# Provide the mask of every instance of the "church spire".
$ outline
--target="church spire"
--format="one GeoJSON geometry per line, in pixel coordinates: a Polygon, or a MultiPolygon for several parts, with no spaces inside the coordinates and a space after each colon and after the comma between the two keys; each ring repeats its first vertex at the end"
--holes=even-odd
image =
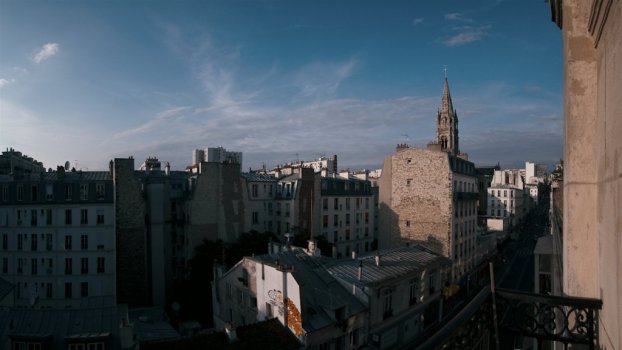
{"type": "Polygon", "coordinates": [[[441,101],[441,106],[440,111],[442,112],[449,113],[453,113],[454,111],[450,93],[447,77],[445,76],[444,86],[443,93],[441,101]]]}
{"type": "Polygon", "coordinates": [[[437,117],[437,138],[436,142],[441,145],[441,150],[451,153],[455,155],[459,155],[458,121],[457,114],[453,107],[453,105],[450,93],[447,76],[447,69],[445,66],[445,76],[443,92],[440,106],[437,117]]]}

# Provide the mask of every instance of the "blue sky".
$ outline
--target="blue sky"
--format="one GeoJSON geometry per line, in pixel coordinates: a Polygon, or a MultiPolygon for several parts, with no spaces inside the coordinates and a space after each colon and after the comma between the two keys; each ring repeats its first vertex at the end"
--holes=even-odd
{"type": "Polygon", "coordinates": [[[20,1],[0,0],[0,148],[15,148],[54,168],[68,160],[79,168],[93,170],[106,169],[109,159],[133,155],[138,163],[150,155],[171,163],[172,169],[182,169],[191,162],[191,150],[215,145],[244,153],[244,169],[333,154],[339,154],[340,167],[378,168],[399,142],[421,147],[434,138],[436,111],[440,101],[444,76],[443,66],[447,64],[451,95],[459,116],[460,148],[477,164],[500,164],[504,167],[520,166],[526,160],[553,164],[561,158],[563,133],[561,32],[550,20],[549,4],[540,0],[474,1],[453,0],[425,1],[20,1]]]}

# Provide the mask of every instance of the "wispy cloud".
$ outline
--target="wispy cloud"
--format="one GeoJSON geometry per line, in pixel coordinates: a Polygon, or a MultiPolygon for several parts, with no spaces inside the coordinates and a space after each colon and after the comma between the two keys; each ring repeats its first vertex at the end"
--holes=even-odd
{"type": "Polygon", "coordinates": [[[178,106],[180,107],[175,107],[164,110],[156,114],[153,118],[142,124],[131,129],[119,132],[113,135],[113,139],[120,139],[143,134],[149,133],[157,129],[164,129],[169,130],[175,120],[182,118],[182,113],[192,109],[187,106],[178,106]]]}
{"type": "Polygon", "coordinates": [[[414,19],[413,20],[413,25],[415,25],[415,26],[420,24],[424,22],[424,18],[423,17],[419,17],[414,19]]]}
{"type": "Polygon", "coordinates": [[[0,88],[2,88],[11,84],[15,82],[15,79],[10,79],[0,78],[0,88]]]}
{"type": "Polygon", "coordinates": [[[453,13],[449,13],[444,15],[445,20],[450,21],[459,21],[472,23],[473,21],[474,23],[473,19],[466,17],[465,17],[464,13],[460,13],[457,12],[453,13]]]}
{"type": "Polygon", "coordinates": [[[353,75],[359,63],[356,58],[352,58],[344,62],[317,62],[306,65],[297,73],[294,79],[294,85],[298,87],[303,97],[328,97],[333,95],[344,81],[353,75]]]}
{"type": "Polygon", "coordinates": [[[38,64],[57,54],[59,51],[59,44],[57,43],[48,43],[44,45],[39,49],[39,50],[33,57],[34,61],[38,64]]]}
{"type": "Polygon", "coordinates": [[[464,45],[470,43],[481,40],[486,36],[487,36],[489,31],[492,26],[490,25],[486,25],[484,26],[475,27],[469,26],[465,26],[454,29],[459,32],[444,40],[443,39],[443,44],[447,46],[452,47],[464,45]]]}

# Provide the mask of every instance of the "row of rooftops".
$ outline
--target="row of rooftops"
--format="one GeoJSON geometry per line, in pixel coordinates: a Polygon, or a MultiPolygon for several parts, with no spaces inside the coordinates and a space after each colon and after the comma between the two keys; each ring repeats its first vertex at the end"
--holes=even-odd
{"type": "MultiPolygon", "coordinates": [[[[247,258],[258,262],[274,266],[280,266],[300,274],[305,272],[307,267],[311,267],[314,272],[321,270],[328,272],[332,277],[342,279],[347,282],[370,286],[409,275],[414,271],[424,269],[429,266],[436,265],[450,264],[451,260],[420,245],[413,245],[381,250],[374,253],[359,256],[352,259],[336,259],[313,254],[312,250],[298,247],[290,247],[284,246],[282,251],[247,258]]],[[[300,280],[305,281],[311,276],[302,275],[300,280]]]]}

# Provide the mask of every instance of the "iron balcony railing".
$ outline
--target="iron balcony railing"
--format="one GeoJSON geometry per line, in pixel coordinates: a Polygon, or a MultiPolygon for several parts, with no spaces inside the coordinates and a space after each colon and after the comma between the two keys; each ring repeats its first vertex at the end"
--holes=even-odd
{"type": "Polygon", "coordinates": [[[565,350],[572,344],[581,344],[590,349],[597,349],[599,345],[598,336],[598,313],[602,306],[602,301],[597,299],[553,296],[499,289],[493,294],[489,286],[482,289],[461,311],[424,342],[416,345],[416,349],[504,349],[513,344],[516,338],[532,338],[537,340],[538,348],[542,348],[544,343],[553,341],[562,344],[565,350]]]}

